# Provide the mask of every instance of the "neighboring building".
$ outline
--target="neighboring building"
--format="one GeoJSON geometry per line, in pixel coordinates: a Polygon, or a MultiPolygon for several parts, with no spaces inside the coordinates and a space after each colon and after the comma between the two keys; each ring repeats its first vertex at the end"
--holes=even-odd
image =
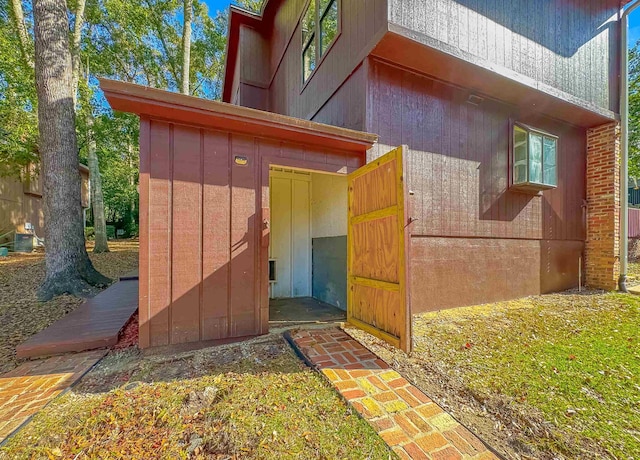
{"type": "Polygon", "coordinates": [[[563,290],[583,283],[608,290],[616,287],[619,259],[619,74],[621,2],[597,0],[484,0],[267,0],[259,16],[231,7],[222,103],[104,79],[100,84],[113,109],[140,114],[140,347],[256,335],[269,332],[270,298],[311,296],[346,310],[348,321],[406,350],[411,348],[411,314],[563,290]]]}
{"type": "Polygon", "coordinates": [[[639,208],[640,206],[640,185],[637,178],[630,177],[628,184],[628,203],[630,207],[639,208]]]}
{"type": "MultiPolygon", "coordinates": [[[[33,171],[22,180],[10,177],[0,177],[0,234],[5,234],[14,231],[0,242],[14,241],[16,234],[21,235],[30,234],[44,239],[44,213],[42,197],[42,179],[33,171]]],[[[89,170],[86,166],[81,164],[79,170],[82,181],[82,188],[81,203],[83,208],[89,208],[89,170]]]]}

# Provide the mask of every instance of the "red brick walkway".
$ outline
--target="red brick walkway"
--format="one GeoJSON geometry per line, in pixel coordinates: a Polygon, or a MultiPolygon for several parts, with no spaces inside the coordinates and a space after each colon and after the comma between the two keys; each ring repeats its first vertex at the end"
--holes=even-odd
{"type": "Polygon", "coordinates": [[[330,381],[343,396],[374,428],[401,459],[464,459],[485,460],[497,458],[480,440],[400,375],[380,359],[343,331],[334,328],[321,330],[301,330],[292,334],[292,338],[300,349],[309,359],[330,381]]]}
{"type": "Polygon", "coordinates": [[[99,350],[90,352],[53,357],[45,360],[27,362],[10,372],[0,376],[0,443],[32,416],[63,391],[71,386],[104,356],[106,350],[99,350]]]}

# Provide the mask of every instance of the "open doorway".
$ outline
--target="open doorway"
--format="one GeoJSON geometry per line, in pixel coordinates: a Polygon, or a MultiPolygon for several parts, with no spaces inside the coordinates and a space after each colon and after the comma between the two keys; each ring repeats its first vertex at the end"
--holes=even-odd
{"type": "Polygon", "coordinates": [[[270,324],[277,325],[328,323],[338,322],[346,320],[347,289],[347,176],[315,172],[283,167],[271,166],[269,175],[271,224],[269,254],[269,306],[270,324]]]}

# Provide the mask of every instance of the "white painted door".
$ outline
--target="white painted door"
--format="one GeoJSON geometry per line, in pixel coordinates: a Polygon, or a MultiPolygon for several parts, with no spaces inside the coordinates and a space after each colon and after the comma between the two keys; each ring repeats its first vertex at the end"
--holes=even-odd
{"type": "Polygon", "coordinates": [[[311,177],[309,173],[272,170],[270,174],[270,206],[271,210],[270,253],[270,259],[275,260],[276,270],[276,281],[271,283],[270,298],[311,297],[311,215],[310,211],[311,201],[311,177]]]}

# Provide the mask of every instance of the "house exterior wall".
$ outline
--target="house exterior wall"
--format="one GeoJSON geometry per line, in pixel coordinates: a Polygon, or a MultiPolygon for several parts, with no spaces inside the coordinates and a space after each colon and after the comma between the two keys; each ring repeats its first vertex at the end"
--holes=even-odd
{"type": "Polygon", "coordinates": [[[314,121],[361,131],[365,129],[366,101],[367,74],[366,65],[362,64],[356,69],[340,87],[322,106],[315,114],[312,119],[314,121]]]}
{"type": "MultiPolygon", "coordinates": [[[[457,0],[342,2],[342,29],[336,42],[305,87],[301,80],[301,42],[298,22],[304,7],[302,0],[276,1],[272,31],[269,37],[272,74],[269,85],[269,111],[375,133],[381,137],[378,146],[370,151],[369,160],[400,144],[409,145],[408,180],[412,191],[411,258],[413,310],[417,312],[557,291],[577,286],[584,263],[587,222],[594,207],[587,208],[587,128],[615,119],[618,106],[620,4],[617,0],[549,1],[518,0],[514,2],[457,0]],[[510,125],[516,120],[559,135],[559,187],[536,196],[510,191],[510,125]],[[471,94],[484,98],[478,106],[466,102],[471,94]],[[457,289],[445,290],[455,278],[457,289]]],[[[602,273],[600,266],[589,270],[602,273]]]]}
{"type": "Polygon", "coordinates": [[[411,243],[412,309],[416,312],[495,301],[570,288],[578,285],[578,272],[585,239],[585,217],[584,213],[586,158],[586,130],[528,112],[519,113],[519,109],[487,98],[478,105],[468,104],[466,91],[371,59],[369,66],[367,130],[379,134],[379,145],[370,152],[369,161],[393,146],[407,143],[410,150],[406,167],[408,186],[412,192],[409,203],[411,217],[416,220],[410,225],[411,243]],[[558,171],[558,187],[535,196],[509,190],[511,125],[513,121],[523,122],[559,136],[558,171]]]}
{"type": "Polygon", "coordinates": [[[140,136],[140,296],[139,301],[140,323],[140,347],[144,347],[257,335],[268,331],[269,165],[275,165],[345,174],[364,164],[364,156],[324,147],[315,147],[225,131],[219,131],[142,117],[140,136]]]}
{"type": "Polygon", "coordinates": [[[579,2],[562,0],[512,0],[507,2],[499,0],[389,0],[389,21],[427,38],[433,47],[458,49],[461,56],[467,55],[484,61],[498,73],[501,67],[574,96],[590,104],[616,112],[618,107],[618,94],[619,24],[618,17],[620,2],[616,0],[583,0],[579,2]]]}
{"type": "Polygon", "coordinates": [[[249,26],[244,25],[240,27],[240,41],[243,45],[240,49],[240,57],[237,61],[238,65],[238,105],[263,110],[268,110],[269,104],[269,94],[268,90],[270,77],[270,66],[269,68],[270,49],[268,40],[257,30],[249,26]]]}
{"type": "MultiPolygon", "coordinates": [[[[305,84],[302,80],[302,41],[300,19],[308,2],[307,0],[287,0],[274,13],[272,26],[259,38],[255,37],[256,31],[249,32],[247,26],[242,26],[239,45],[240,77],[240,106],[257,107],[266,97],[269,107],[260,107],[273,112],[313,120],[337,91],[342,91],[341,100],[347,92],[354,91],[354,85],[346,85],[344,81],[351,80],[350,76],[357,69],[386,28],[387,0],[340,0],[340,32],[331,48],[320,61],[315,72],[305,84]],[[256,88],[266,87],[267,97],[256,88]]],[[[343,126],[355,127],[353,120],[361,120],[364,112],[362,103],[343,107],[347,110],[343,116],[346,122],[343,126]]]]}
{"type": "Polygon", "coordinates": [[[587,207],[588,211],[587,228],[586,254],[587,284],[591,287],[610,290],[616,289],[620,271],[620,163],[621,159],[620,144],[620,127],[618,123],[611,123],[588,130],[587,139],[587,207]]]}
{"type": "MultiPolygon", "coordinates": [[[[44,237],[44,211],[42,199],[42,181],[33,168],[32,175],[22,180],[10,177],[0,177],[0,233],[5,233],[13,229],[18,233],[26,233],[25,223],[29,222],[33,225],[34,233],[40,237],[44,237]]],[[[88,170],[81,168],[81,204],[83,208],[89,207],[89,181],[88,170]]]]}

